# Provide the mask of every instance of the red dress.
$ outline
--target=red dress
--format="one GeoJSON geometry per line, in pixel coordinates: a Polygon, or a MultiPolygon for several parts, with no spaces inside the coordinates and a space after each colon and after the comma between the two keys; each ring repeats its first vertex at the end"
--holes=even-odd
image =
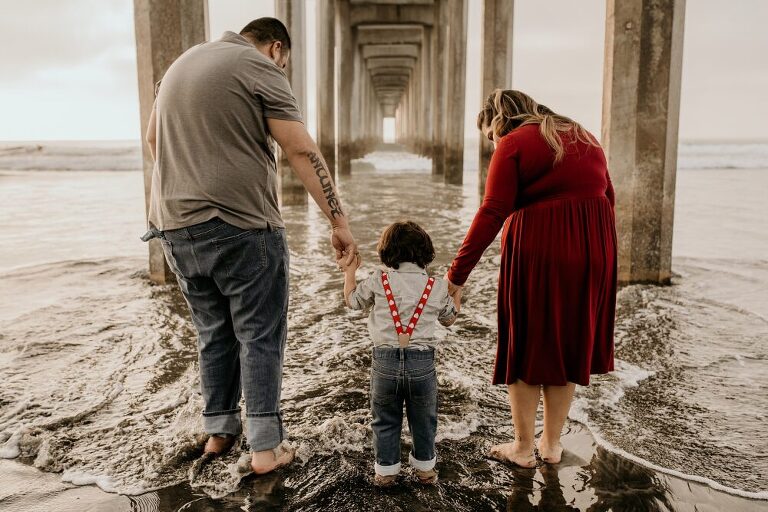
{"type": "Polygon", "coordinates": [[[590,375],[613,371],[613,335],[617,279],[617,258],[613,192],[602,148],[571,140],[572,134],[563,134],[567,154],[555,165],[554,154],[539,132],[539,125],[526,125],[509,133],[499,141],[490,163],[484,200],[449,271],[449,278],[454,284],[462,285],[503,225],[498,295],[498,344],[493,384],[512,384],[518,379],[533,385],[565,385],[568,381],[587,386],[590,375]]]}

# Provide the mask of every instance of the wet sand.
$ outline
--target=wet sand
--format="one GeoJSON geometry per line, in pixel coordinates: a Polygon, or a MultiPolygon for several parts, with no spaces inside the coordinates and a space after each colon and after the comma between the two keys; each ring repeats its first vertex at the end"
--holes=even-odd
{"type": "MultiPolygon", "coordinates": [[[[458,458],[440,461],[440,485],[433,488],[421,486],[405,477],[398,488],[384,490],[373,488],[368,472],[357,471],[351,474],[347,470],[350,466],[365,467],[373,457],[370,451],[315,458],[304,465],[295,465],[274,475],[245,477],[237,491],[217,499],[184,483],[137,496],[125,496],[106,493],[93,486],[79,486],[63,483],[59,475],[41,472],[18,461],[0,461],[0,502],[8,512],[37,511],[81,512],[87,510],[121,511],[302,510],[425,510],[594,511],[639,511],[756,512],[768,510],[768,502],[741,498],[716,491],[710,487],[652,471],[598,447],[589,432],[576,423],[570,421],[562,441],[567,452],[559,465],[543,465],[534,470],[514,468],[484,458],[481,454],[489,443],[505,440],[503,431],[480,430],[478,438],[487,435],[487,442],[449,441],[441,443],[439,449],[455,454],[458,458]],[[463,482],[467,478],[481,480],[469,490],[463,482]],[[312,491],[308,489],[318,480],[325,482],[312,491]]],[[[229,456],[224,463],[237,464],[237,456],[229,456]]]]}

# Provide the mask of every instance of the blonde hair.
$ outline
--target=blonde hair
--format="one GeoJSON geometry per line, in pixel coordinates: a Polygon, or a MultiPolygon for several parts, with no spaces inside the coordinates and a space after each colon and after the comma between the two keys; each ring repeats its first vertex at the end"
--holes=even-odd
{"type": "Polygon", "coordinates": [[[530,124],[539,124],[539,131],[554,153],[554,161],[559,162],[565,154],[564,144],[559,132],[572,132],[575,140],[597,146],[597,142],[591,134],[577,122],[567,117],[555,113],[547,107],[538,103],[531,97],[517,90],[506,90],[496,89],[487,98],[477,118],[477,127],[481,130],[489,126],[494,136],[500,138],[517,128],[530,124]]]}

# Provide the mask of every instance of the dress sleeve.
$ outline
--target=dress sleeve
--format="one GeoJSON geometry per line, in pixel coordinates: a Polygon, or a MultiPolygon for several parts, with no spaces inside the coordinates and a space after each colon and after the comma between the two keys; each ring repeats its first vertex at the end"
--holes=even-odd
{"type": "Polygon", "coordinates": [[[372,273],[370,276],[358,283],[353,291],[349,294],[348,299],[350,309],[357,310],[362,310],[372,306],[374,303],[375,292],[374,291],[374,287],[378,283],[380,283],[380,271],[372,273]]]}
{"type": "Polygon", "coordinates": [[[610,176],[609,172],[607,170],[606,172],[607,184],[606,195],[608,198],[612,207],[615,207],[615,193],[610,176]]]}
{"type": "Polygon", "coordinates": [[[500,141],[492,156],[489,167],[485,190],[484,199],[460,248],[457,255],[454,259],[448,274],[449,281],[457,285],[463,285],[486,249],[493,241],[502,227],[505,220],[514,211],[518,190],[518,149],[511,137],[507,136],[500,141]]]}

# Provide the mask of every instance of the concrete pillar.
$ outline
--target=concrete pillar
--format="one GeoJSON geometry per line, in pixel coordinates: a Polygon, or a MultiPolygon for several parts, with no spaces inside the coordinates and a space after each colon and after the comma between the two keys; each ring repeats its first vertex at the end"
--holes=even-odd
{"type": "MultiPolygon", "coordinates": [[[[497,88],[510,89],[512,85],[513,30],[514,0],[484,0],[483,23],[483,33],[481,55],[482,83],[481,100],[483,104],[491,91],[497,88]]],[[[492,143],[485,137],[481,135],[479,147],[479,191],[482,197],[484,193],[488,167],[493,149],[492,143]]]]}
{"type": "Polygon", "coordinates": [[[417,61],[412,71],[412,76],[411,80],[412,86],[412,91],[414,99],[412,111],[413,119],[412,149],[416,154],[420,154],[420,142],[423,132],[422,115],[423,111],[422,107],[423,101],[421,93],[422,79],[421,64],[417,61]]]}
{"type": "Polygon", "coordinates": [[[424,38],[420,50],[421,89],[420,91],[421,99],[420,103],[421,109],[420,117],[423,131],[419,135],[419,151],[422,156],[431,157],[432,122],[431,113],[432,104],[430,100],[432,81],[431,51],[432,35],[433,28],[429,27],[425,27],[424,32],[424,38]]]}
{"type": "Polygon", "coordinates": [[[336,165],[335,84],[335,0],[318,0],[317,7],[317,128],[317,142],[332,175],[335,175],[336,165]]]}
{"type": "MultiPolygon", "coordinates": [[[[289,61],[285,71],[293,92],[303,116],[306,116],[305,40],[305,8],[303,0],[275,0],[275,17],[281,20],[288,29],[292,44],[289,61]]],[[[278,161],[278,173],[280,177],[280,192],[279,197],[284,205],[306,204],[308,200],[308,195],[301,182],[292,170],[283,152],[279,150],[278,161]]]]}
{"type": "Polygon", "coordinates": [[[337,67],[338,74],[336,83],[338,84],[337,127],[337,169],[339,175],[349,175],[351,171],[351,153],[352,131],[351,120],[353,75],[354,69],[354,51],[353,30],[350,24],[350,7],[349,0],[338,0],[336,4],[336,42],[338,49],[338,55],[339,63],[337,67]]]}
{"type": "MultiPolygon", "coordinates": [[[[134,0],[134,13],[137,59],[138,85],[140,108],[141,141],[145,141],[147,125],[154,101],[154,86],[163,76],[168,68],[178,56],[191,47],[208,39],[207,0],[134,0]]],[[[149,274],[152,281],[158,283],[167,283],[175,280],[166,263],[159,240],[155,239],[149,242],[149,274]]],[[[151,185],[151,178],[154,165],[147,145],[142,143],[145,193],[145,209],[148,214],[151,185]]]]}
{"type": "Polygon", "coordinates": [[[616,191],[616,211],[619,246],[619,281],[623,283],[647,282],[669,283],[671,276],[671,255],[676,169],[685,1],[681,0],[607,0],[602,139],[616,191]]]}
{"type": "Polygon", "coordinates": [[[432,53],[432,76],[431,91],[432,113],[432,175],[444,175],[445,165],[445,125],[446,99],[446,84],[448,80],[446,60],[447,54],[446,50],[448,26],[450,12],[447,4],[448,0],[436,0],[435,7],[438,13],[436,17],[439,21],[433,32],[432,53]]]}
{"type": "Polygon", "coordinates": [[[452,184],[461,184],[463,179],[464,123],[466,60],[467,13],[467,0],[451,0],[447,3],[450,8],[450,16],[447,41],[447,71],[449,80],[445,81],[447,98],[446,121],[445,131],[446,135],[445,156],[445,182],[452,184]]]}
{"type": "Polygon", "coordinates": [[[351,89],[352,91],[350,109],[350,122],[351,126],[350,149],[350,158],[355,159],[360,157],[360,139],[361,135],[360,131],[361,123],[361,84],[364,65],[361,61],[361,53],[358,45],[354,44],[352,49],[353,59],[352,74],[350,78],[352,85],[351,89]]]}

